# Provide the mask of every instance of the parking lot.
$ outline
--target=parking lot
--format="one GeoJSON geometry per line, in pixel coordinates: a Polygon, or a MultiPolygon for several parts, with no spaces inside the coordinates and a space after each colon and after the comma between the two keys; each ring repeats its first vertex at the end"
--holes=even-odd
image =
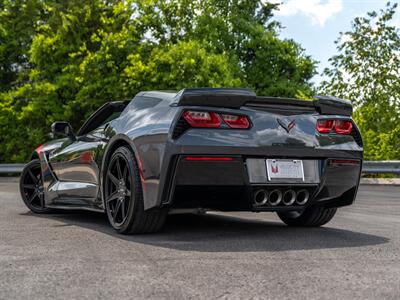
{"type": "Polygon", "coordinates": [[[197,298],[206,299],[214,298],[321,299],[400,299],[400,186],[361,186],[355,205],[341,209],[330,223],[321,228],[291,228],[284,226],[273,213],[210,213],[204,216],[182,215],[170,216],[163,231],[154,235],[125,236],[114,233],[104,215],[90,212],[68,212],[41,216],[32,214],[23,204],[18,191],[18,183],[14,180],[1,179],[0,187],[0,299],[29,299],[58,298],[62,299],[123,298],[147,299],[152,298],[177,299],[197,298]]]}

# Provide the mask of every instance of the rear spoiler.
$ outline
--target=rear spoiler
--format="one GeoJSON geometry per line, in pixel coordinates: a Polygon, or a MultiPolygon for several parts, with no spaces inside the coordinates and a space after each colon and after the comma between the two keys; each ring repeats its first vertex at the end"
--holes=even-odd
{"type": "Polygon", "coordinates": [[[325,96],[317,95],[315,100],[313,101],[314,105],[318,110],[321,114],[334,114],[350,116],[352,115],[353,109],[352,105],[350,101],[338,98],[331,96],[325,96]]]}
{"type": "Polygon", "coordinates": [[[189,89],[184,89],[177,93],[174,99],[174,105],[181,106],[207,106],[231,108],[239,108],[243,106],[257,107],[258,106],[277,106],[288,109],[293,108],[297,108],[312,109],[317,111],[321,114],[336,115],[341,115],[352,116],[352,106],[350,101],[345,100],[329,96],[316,96],[315,100],[311,101],[288,98],[271,97],[257,96],[251,89],[227,88],[191,88],[189,89]]]}

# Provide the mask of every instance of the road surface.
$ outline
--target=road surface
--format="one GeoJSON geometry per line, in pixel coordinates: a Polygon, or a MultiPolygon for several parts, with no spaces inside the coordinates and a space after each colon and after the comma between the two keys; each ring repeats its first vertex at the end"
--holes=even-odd
{"type": "Polygon", "coordinates": [[[171,216],[163,231],[154,235],[131,236],[118,235],[110,228],[104,215],[90,212],[71,212],[40,216],[32,214],[24,207],[18,191],[18,183],[0,179],[0,299],[121,299],[125,298],[144,299],[210,299],[214,298],[235,299],[400,299],[400,186],[362,186],[355,205],[341,209],[333,220],[323,228],[289,228],[283,225],[275,215],[270,213],[254,214],[250,213],[210,214],[203,216],[171,216]]]}

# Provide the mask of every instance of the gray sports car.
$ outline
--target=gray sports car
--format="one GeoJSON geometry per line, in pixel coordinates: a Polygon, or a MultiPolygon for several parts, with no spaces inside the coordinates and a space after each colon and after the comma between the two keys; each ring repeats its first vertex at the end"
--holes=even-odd
{"type": "Polygon", "coordinates": [[[177,91],[148,91],[137,94],[132,101],[107,103],[98,109],[75,134],[67,122],[56,122],[51,125],[52,133],[64,137],[39,146],[33,153],[21,176],[20,188],[23,201],[34,213],[47,213],[55,209],[83,209],[105,212],[111,225],[120,233],[136,233],[155,232],[161,228],[169,211],[184,212],[194,209],[233,211],[276,212],[283,222],[292,226],[320,226],[330,221],[339,207],[352,204],[358,190],[363,154],[362,137],[352,118],[352,105],[347,101],[331,97],[318,97],[313,101],[258,96],[249,89],[223,89],[200,88],[177,91]]]}

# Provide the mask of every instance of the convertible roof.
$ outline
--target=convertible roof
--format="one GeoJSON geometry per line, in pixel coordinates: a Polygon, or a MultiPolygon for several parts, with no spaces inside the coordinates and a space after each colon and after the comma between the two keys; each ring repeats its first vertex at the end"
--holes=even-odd
{"type": "Polygon", "coordinates": [[[146,91],[140,92],[135,96],[139,96],[146,97],[155,98],[163,100],[170,100],[170,101],[176,96],[178,92],[176,91],[171,91],[167,90],[169,91],[146,91]]]}
{"type": "Polygon", "coordinates": [[[199,105],[204,105],[204,102],[208,102],[214,106],[218,104],[218,100],[224,99],[224,105],[226,105],[225,101],[229,98],[229,101],[233,101],[236,103],[233,105],[239,105],[238,100],[241,102],[250,100],[255,98],[256,94],[252,90],[248,89],[238,88],[186,88],[179,91],[146,91],[138,93],[137,96],[148,97],[171,101],[179,105],[184,105],[189,104],[193,105],[193,101],[199,102],[199,105]]]}

